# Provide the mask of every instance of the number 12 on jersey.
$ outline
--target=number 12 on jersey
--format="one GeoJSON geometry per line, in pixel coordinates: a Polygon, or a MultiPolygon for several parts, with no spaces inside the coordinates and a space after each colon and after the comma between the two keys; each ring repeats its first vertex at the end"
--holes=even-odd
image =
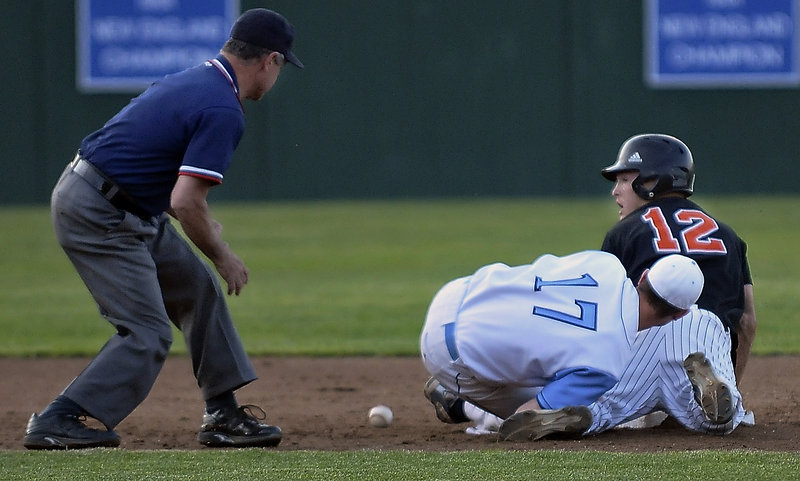
{"type": "MultiPolygon", "coordinates": [[[[575,299],[575,304],[580,308],[580,315],[576,316],[563,312],[535,305],[533,308],[532,314],[590,330],[596,331],[597,325],[597,304],[595,303],[575,299]]],[[[591,277],[588,272],[577,278],[564,279],[551,281],[546,281],[536,275],[534,286],[534,291],[540,291],[544,288],[548,288],[598,287],[597,281],[591,277]]]]}
{"type": "MultiPolygon", "coordinates": [[[[710,236],[720,228],[715,220],[703,212],[695,209],[681,209],[674,212],[674,219],[678,224],[688,226],[680,230],[678,236],[687,254],[726,254],[727,250],[723,240],[710,236]]],[[[640,218],[650,226],[654,234],[653,245],[656,253],[681,253],[681,247],[678,240],[671,230],[666,218],[660,207],[651,207],[640,218]]]]}

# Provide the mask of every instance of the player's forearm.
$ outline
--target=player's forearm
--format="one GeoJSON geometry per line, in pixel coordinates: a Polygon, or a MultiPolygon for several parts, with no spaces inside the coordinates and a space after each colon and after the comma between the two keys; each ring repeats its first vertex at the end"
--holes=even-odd
{"type": "Polygon", "coordinates": [[[740,333],[736,354],[737,361],[734,369],[735,371],[736,383],[738,387],[741,384],[741,380],[743,376],[749,357],[752,344],[752,341],[746,342],[740,333]]]}
{"type": "Polygon", "coordinates": [[[757,323],[754,306],[753,289],[753,285],[744,286],[745,307],[737,328],[738,344],[736,351],[736,360],[735,373],[737,385],[739,385],[749,358],[752,346],[756,333],[757,323]]]}

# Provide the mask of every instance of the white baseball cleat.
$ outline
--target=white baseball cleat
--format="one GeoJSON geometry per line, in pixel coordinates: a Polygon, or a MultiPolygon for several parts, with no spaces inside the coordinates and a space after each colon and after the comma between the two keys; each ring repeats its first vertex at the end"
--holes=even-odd
{"type": "Polygon", "coordinates": [[[553,410],[529,410],[513,414],[502,423],[499,429],[500,440],[511,441],[533,441],[552,434],[560,434],[574,436],[580,436],[590,427],[592,419],[591,411],[585,406],[569,406],[553,410]]]}

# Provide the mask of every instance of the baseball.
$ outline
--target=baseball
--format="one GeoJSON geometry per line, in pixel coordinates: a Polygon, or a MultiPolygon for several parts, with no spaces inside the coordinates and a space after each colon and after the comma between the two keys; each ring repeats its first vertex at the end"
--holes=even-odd
{"type": "Polygon", "coordinates": [[[378,405],[370,408],[368,415],[369,421],[372,426],[382,428],[388,427],[393,422],[393,414],[390,408],[384,405],[378,405]]]}

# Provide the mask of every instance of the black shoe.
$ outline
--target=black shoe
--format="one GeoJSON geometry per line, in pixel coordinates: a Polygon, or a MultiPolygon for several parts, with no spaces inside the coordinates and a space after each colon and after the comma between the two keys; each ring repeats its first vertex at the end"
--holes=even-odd
{"type": "Polygon", "coordinates": [[[73,415],[55,415],[39,417],[35,412],[29,420],[24,441],[24,446],[29,449],[77,449],[99,447],[117,447],[120,443],[120,439],[117,433],[113,431],[106,431],[87,427],[82,421],[83,416],[73,415]]]}
{"type": "Polygon", "coordinates": [[[455,394],[444,388],[437,379],[431,377],[426,383],[423,392],[425,396],[433,405],[438,419],[444,423],[453,424],[467,422],[471,420],[463,413],[463,401],[455,394]]]}
{"type": "Polygon", "coordinates": [[[232,409],[224,409],[204,414],[201,430],[196,437],[199,442],[210,447],[251,447],[260,446],[267,447],[276,446],[281,442],[282,434],[280,427],[260,423],[266,416],[263,410],[256,406],[247,405],[232,409]],[[254,408],[260,413],[258,419],[253,413],[254,408]]]}

